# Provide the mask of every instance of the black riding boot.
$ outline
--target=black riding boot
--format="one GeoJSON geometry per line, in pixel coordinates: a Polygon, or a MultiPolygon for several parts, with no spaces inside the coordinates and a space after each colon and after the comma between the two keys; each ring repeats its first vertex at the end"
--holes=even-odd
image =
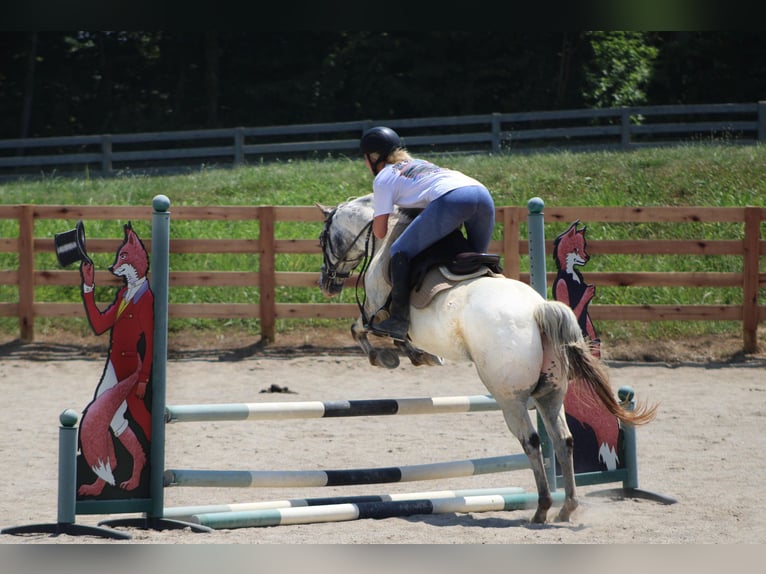
{"type": "Polygon", "coordinates": [[[403,253],[397,253],[391,258],[390,267],[392,286],[389,317],[383,321],[370,325],[373,334],[387,336],[397,340],[405,341],[409,327],[410,295],[410,269],[408,257],[403,253]]]}

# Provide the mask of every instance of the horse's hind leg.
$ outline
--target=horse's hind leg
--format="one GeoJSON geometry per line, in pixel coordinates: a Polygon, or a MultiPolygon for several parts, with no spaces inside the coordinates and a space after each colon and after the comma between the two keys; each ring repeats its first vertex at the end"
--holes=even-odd
{"type": "Polygon", "coordinates": [[[538,494],[538,507],[532,519],[533,523],[545,523],[548,511],[552,505],[552,498],[544,467],[539,435],[533,425],[528,412],[526,399],[502,405],[505,420],[508,427],[517,438],[529,460],[537,488],[538,494]]]}
{"type": "Polygon", "coordinates": [[[415,347],[408,341],[404,342],[404,341],[395,340],[394,345],[403,350],[414,366],[420,366],[424,365],[431,366],[444,366],[444,360],[440,357],[426,352],[415,347]]]}
{"type": "Polygon", "coordinates": [[[557,389],[540,397],[535,397],[539,413],[548,432],[550,439],[553,443],[556,458],[561,468],[565,494],[565,501],[557,517],[557,521],[569,521],[571,515],[578,506],[575,489],[575,481],[573,463],[573,438],[566,422],[565,412],[563,406],[564,393],[557,389]]]}

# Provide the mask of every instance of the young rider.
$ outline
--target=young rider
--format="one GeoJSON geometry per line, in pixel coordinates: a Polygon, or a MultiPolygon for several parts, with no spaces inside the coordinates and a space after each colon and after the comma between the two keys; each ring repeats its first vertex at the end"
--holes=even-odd
{"type": "Polygon", "coordinates": [[[411,157],[397,133],[390,128],[379,126],[367,130],[361,138],[360,147],[367,166],[373,174],[373,196],[374,210],[373,233],[379,239],[385,238],[388,230],[388,219],[395,206],[424,209],[390,246],[390,270],[392,285],[392,295],[389,318],[369,326],[374,334],[405,340],[409,326],[410,262],[415,256],[437,241],[464,225],[468,243],[473,252],[487,253],[495,222],[495,205],[487,188],[478,181],[458,171],[440,167],[424,160],[411,157]]]}

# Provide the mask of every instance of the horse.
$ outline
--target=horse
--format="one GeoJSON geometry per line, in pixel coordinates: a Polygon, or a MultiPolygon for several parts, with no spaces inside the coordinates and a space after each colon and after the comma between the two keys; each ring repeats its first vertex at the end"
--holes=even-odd
{"type": "MultiPolygon", "coordinates": [[[[578,506],[573,465],[573,438],[567,425],[563,404],[569,380],[577,380],[589,386],[608,411],[624,424],[639,425],[648,423],[655,417],[657,405],[638,404],[633,410],[624,409],[615,398],[611,388],[607,368],[592,353],[583,336],[574,312],[566,304],[544,298],[528,284],[496,273],[489,273],[467,279],[437,293],[426,307],[411,306],[408,340],[403,346],[415,355],[425,354],[436,366],[446,360],[472,362],[482,382],[502,411],[506,425],[519,442],[529,461],[535,480],[538,497],[533,523],[545,523],[553,501],[543,462],[540,437],[530,417],[530,406],[536,409],[550,437],[563,477],[565,496],[556,520],[567,523],[578,506]]],[[[370,349],[366,327],[384,308],[390,289],[387,279],[390,244],[412,219],[413,213],[397,208],[389,218],[389,232],[377,247],[369,240],[373,216],[372,194],[348,200],[332,208],[316,204],[325,217],[320,239],[324,259],[318,283],[323,293],[330,297],[338,295],[353,271],[363,262],[364,302],[359,302],[360,316],[351,327],[352,335],[366,352],[370,349]]]]}

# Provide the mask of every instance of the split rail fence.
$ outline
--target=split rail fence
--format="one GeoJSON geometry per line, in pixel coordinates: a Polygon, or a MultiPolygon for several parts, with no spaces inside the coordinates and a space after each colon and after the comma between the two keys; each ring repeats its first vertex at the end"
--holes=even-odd
{"type": "MultiPolygon", "coordinates": [[[[171,265],[169,318],[259,319],[262,339],[275,341],[277,319],[355,318],[359,310],[354,303],[306,303],[279,299],[285,287],[317,288],[318,268],[314,271],[293,271],[277,269],[277,255],[320,254],[318,238],[323,216],[315,206],[244,206],[170,207],[172,220],[219,221],[258,221],[258,236],[249,239],[229,238],[170,238],[171,265]],[[172,258],[178,254],[248,254],[258,258],[257,270],[225,271],[173,271],[172,258]],[[181,287],[247,287],[258,291],[256,303],[173,303],[173,289],[181,287]],[[316,222],[316,233],[307,238],[283,239],[274,231],[280,222],[316,222]]],[[[587,236],[590,255],[608,254],[710,256],[731,256],[742,259],[736,272],[587,271],[587,282],[596,286],[633,287],[683,287],[732,288],[742,290],[741,304],[723,305],[628,304],[622,305],[591,304],[589,311],[594,321],[733,321],[742,323],[743,350],[754,353],[758,346],[757,326],[766,320],[766,309],[763,302],[766,274],[760,270],[762,258],[766,257],[766,241],[763,237],[766,207],[545,207],[545,222],[569,223],[579,219],[585,224],[654,223],[709,223],[734,224],[740,230],[730,239],[653,239],[601,240],[587,236]]],[[[16,253],[19,260],[16,268],[0,269],[0,286],[17,286],[17,299],[0,301],[0,316],[18,318],[21,341],[33,341],[36,317],[84,317],[82,302],[41,302],[35,295],[37,287],[77,287],[80,281],[78,269],[60,269],[55,261],[53,237],[36,237],[36,223],[45,220],[61,220],[60,231],[71,229],[77,220],[113,220],[138,222],[152,219],[149,206],[0,205],[0,219],[15,219],[18,223],[17,237],[0,237],[0,253],[16,253]],[[35,261],[49,261],[44,269],[35,261]],[[50,253],[50,258],[36,255],[50,253]]],[[[498,206],[497,221],[502,238],[491,243],[490,250],[501,255],[505,275],[529,283],[529,273],[521,268],[528,250],[528,239],[522,236],[527,220],[527,207],[498,206]]],[[[114,239],[87,239],[88,253],[115,253],[122,237],[114,239]]],[[[106,270],[97,269],[96,280],[99,286],[122,284],[106,270]]],[[[546,253],[552,254],[553,238],[546,232],[546,253]]],[[[552,284],[556,272],[548,262],[548,286],[552,284]]],[[[151,238],[140,235],[151,253],[151,238]]],[[[356,273],[347,282],[353,289],[356,273]]]]}

